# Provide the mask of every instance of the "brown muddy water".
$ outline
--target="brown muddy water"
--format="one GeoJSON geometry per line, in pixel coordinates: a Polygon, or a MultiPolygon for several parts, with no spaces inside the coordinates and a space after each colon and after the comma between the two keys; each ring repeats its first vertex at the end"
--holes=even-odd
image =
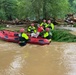
{"type": "Polygon", "coordinates": [[[0,75],[76,75],[76,43],[65,43],[53,42],[49,45],[39,46],[41,45],[35,45],[27,44],[26,46],[22,47],[19,46],[19,45],[15,43],[11,43],[2,41],[0,41],[0,75]]]}

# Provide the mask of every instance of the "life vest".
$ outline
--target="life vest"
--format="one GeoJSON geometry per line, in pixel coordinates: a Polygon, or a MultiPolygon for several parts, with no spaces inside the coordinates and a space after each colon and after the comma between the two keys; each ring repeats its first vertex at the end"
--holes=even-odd
{"type": "Polygon", "coordinates": [[[27,40],[30,38],[26,35],[28,34],[23,33],[20,33],[19,36],[19,43],[23,43],[27,40]]]}
{"type": "Polygon", "coordinates": [[[36,28],[33,26],[34,27],[30,26],[29,26],[27,31],[31,33],[32,32],[36,33],[36,28]]]}
{"type": "Polygon", "coordinates": [[[50,32],[45,32],[43,36],[45,38],[50,40],[52,37],[52,33],[50,32]]]}
{"type": "Polygon", "coordinates": [[[48,24],[43,22],[39,25],[42,26],[45,28],[47,25],[48,24]]]}
{"type": "Polygon", "coordinates": [[[50,33],[46,32],[44,34],[44,38],[46,38],[49,34],[50,33]]]}
{"type": "Polygon", "coordinates": [[[28,34],[22,33],[22,37],[26,39],[27,40],[30,38],[26,35],[28,34]]]}
{"type": "Polygon", "coordinates": [[[52,23],[49,24],[48,25],[47,23],[46,28],[52,28],[50,29],[54,30],[54,24],[52,23]]]}

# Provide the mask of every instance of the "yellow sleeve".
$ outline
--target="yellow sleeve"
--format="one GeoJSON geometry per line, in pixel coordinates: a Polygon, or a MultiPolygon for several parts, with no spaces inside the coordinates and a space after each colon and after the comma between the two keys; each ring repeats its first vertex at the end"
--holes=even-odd
{"type": "Polygon", "coordinates": [[[54,25],[55,24],[51,23],[52,30],[54,30],[54,25]]]}
{"type": "Polygon", "coordinates": [[[23,37],[28,40],[30,38],[26,35],[28,34],[23,33],[22,36],[23,37]]]}
{"type": "Polygon", "coordinates": [[[42,26],[44,24],[42,23],[39,25],[42,26]]]}
{"type": "Polygon", "coordinates": [[[27,30],[30,31],[32,30],[29,29],[31,29],[30,25],[27,30]]]}

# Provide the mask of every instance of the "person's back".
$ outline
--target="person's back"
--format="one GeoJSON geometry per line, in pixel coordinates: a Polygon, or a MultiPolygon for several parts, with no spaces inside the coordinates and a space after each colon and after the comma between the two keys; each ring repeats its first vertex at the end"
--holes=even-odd
{"type": "Polygon", "coordinates": [[[46,28],[50,28],[50,29],[54,30],[54,24],[50,22],[52,21],[48,20],[48,24],[47,24],[46,28]]]}
{"type": "Polygon", "coordinates": [[[28,43],[29,38],[25,32],[24,34],[24,30],[23,27],[20,31],[19,38],[19,45],[22,46],[26,45],[27,41],[28,43]]]}
{"type": "Polygon", "coordinates": [[[42,23],[41,22],[40,26],[43,26],[44,30],[47,24],[45,18],[42,23]]]}
{"type": "Polygon", "coordinates": [[[43,38],[45,38],[49,40],[50,41],[51,41],[52,35],[51,31],[50,33],[50,28],[46,28],[45,32],[43,34],[43,38]]]}
{"type": "Polygon", "coordinates": [[[36,29],[34,25],[34,23],[32,23],[31,26],[28,27],[27,32],[31,33],[35,32],[33,33],[36,33],[36,29]]]}

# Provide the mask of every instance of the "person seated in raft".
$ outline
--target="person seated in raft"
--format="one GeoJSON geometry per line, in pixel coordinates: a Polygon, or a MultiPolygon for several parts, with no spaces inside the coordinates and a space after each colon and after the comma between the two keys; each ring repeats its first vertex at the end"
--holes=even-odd
{"type": "Polygon", "coordinates": [[[44,32],[44,28],[42,26],[38,25],[37,24],[38,29],[37,27],[37,32],[36,33],[32,33],[31,36],[32,37],[33,37],[37,38],[40,34],[43,30],[44,32]]]}
{"type": "Polygon", "coordinates": [[[52,29],[53,31],[54,29],[54,24],[50,21],[52,20],[48,20],[47,22],[48,24],[44,27],[52,29]]]}
{"type": "Polygon", "coordinates": [[[40,25],[41,27],[42,25],[45,30],[47,24],[46,22],[46,19],[43,19],[43,21],[40,25]]]}
{"type": "Polygon", "coordinates": [[[44,32],[42,37],[48,39],[51,43],[52,33],[50,32],[50,28],[46,28],[44,32]]]}
{"type": "Polygon", "coordinates": [[[28,27],[27,32],[31,33],[35,32],[33,33],[36,33],[36,28],[34,24],[35,23],[31,23],[31,26],[28,27]]]}
{"type": "Polygon", "coordinates": [[[22,46],[26,45],[29,39],[29,38],[26,33],[23,32],[25,32],[24,28],[22,28],[20,29],[19,40],[19,45],[22,46]]]}

